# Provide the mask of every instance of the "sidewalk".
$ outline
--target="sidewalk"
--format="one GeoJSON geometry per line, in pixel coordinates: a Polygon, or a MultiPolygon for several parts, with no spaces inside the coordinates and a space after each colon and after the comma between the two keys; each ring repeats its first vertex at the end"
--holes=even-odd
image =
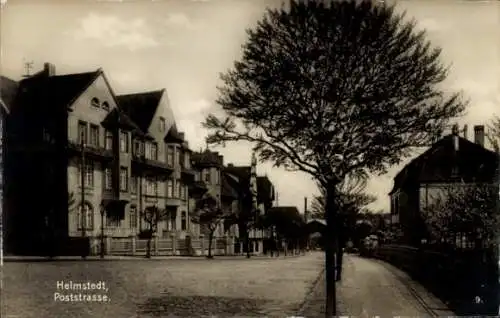
{"type": "MultiPolygon", "coordinates": [[[[103,258],[94,255],[88,256],[84,259],[80,256],[59,256],[51,258],[40,256],[27,256],[7,255],[3,257],[3,262],[43,262],[66,261],[137,261],[142,260],[146,261],[165,260],[206,260],[206,256],[152,256],[151,258],[147,258],[143,255],[139,256],[127,256],[107,255],[103,258]]],[[[246,255],[222,256],[214,256],[213,260],[242,260],[263,259],[282,259],[303,256],[302,254],[298,255],[293,255],[274,257],[266,255],[252,255],[250,259],[247,258],[246,255]]]]}
{"type": "MultiPolygon", "coordinates": [[[[351,255],[345,255],[345,260],[342,280],[336,284],[337,298],[337,314],[341,316],[371,317],[376,316],[384,317],[403,316],[433,317],[448,316],[457,316],[443,304],[443,303],[418,283],[413,280],[406,274],[390,265],[376,260],[366,259],[351,255]]],[[[298,314],[303,317],[322,317],[325,313],[326,283],[324,277],[317,282],[314,292],[310,293],[302,309],[298,314]]]]}

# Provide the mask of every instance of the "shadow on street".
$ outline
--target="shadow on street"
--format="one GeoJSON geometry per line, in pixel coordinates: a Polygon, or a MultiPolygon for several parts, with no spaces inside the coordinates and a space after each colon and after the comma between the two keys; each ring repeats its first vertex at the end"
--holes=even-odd
{"type": "Polygon", "coordinates": [[[165,294],[159,297],[150,298],[144,303],[138,305],[138,314],[156,317],[173,316],[182,316],[186,317],[191,316],[208,316],[224,314],[225,315],[241,315],[243,312],[245,316],[252,316],[256,317],[265,315],[259,309],[270,302],[269,301],[246,298],[235,298],[212,296],[178,296],[165,294]]]}

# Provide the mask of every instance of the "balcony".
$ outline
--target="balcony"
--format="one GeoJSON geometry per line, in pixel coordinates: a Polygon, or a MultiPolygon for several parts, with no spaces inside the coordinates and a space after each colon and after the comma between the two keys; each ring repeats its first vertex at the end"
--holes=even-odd
{"type": "Polygon", "coordinates": [[[136,235],[137,229],[135,228],[122,227],[118,226],[115,226],[111,227],[105,227],[104,230],[104,235],[110,237],[127,237],[131,236],[136,235]]]}
{"type": "Polygon", "coordinates": [[[186,168],[183,165],[181,172],[181,177],[184,182],[189,184],[194,182],[196,171],[195,170],[186,168]]]}
{"type": "Polygon", "coordinates": [[[178,207],[182,204],[182,200],[179,198],[166,198],[166,203],[165,203],[167,207],[178,207]]]}
{"type": "Polygon", "coordinates": [[[165,163],[158,160],[147,159],[145,156],[133,155],[132,160],[132,164],[136,169],[147,170],[157,173],[170,174],[174,171],[173,167],[165,163]]]}
{"type": "MultiPolygon", "coordinates": [[[[109,160],[113,159],[114,155],[112,150],[106,149],[99,147],[87,145],[84,148],[84,153],[87,158],[95,160],[109,160]]],[[[75,155],[80,156],[82,152],[82,146],[76,142],[68,141],[68,151],[71,155],[75,155]]]]}
{"type": "Polygon", "coordinates": [[[208,192],[208,188],[205,182],[199,181],[195,181],[189,184],[189,194],[194,197],[195,197],[203,195],[207,190],[208,192]]]}

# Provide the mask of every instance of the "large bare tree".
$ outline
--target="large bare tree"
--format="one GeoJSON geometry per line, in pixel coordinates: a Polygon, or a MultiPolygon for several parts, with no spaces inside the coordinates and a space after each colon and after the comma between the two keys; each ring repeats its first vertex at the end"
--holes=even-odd
{"type": "Polygon", "coordinates": [[[439,86],[447,76],[447,69],[440,61],[440,49],[434,47],[427,41],[425,32],[416,30],[415,23],[396,13],[394,8],[380,1],[292,1],[278,9],[269,9],[255,27],[249,30],[242,57],[221,77],[223,84],[219,87],[220,95],[217,101],[225,115],[209,115],[203,125],[209,129],[208,143],[223,145],[227,142],[244,140],[252,143],[261,161],[272,161],[276,166],[291,170],[299,170],[309,174],[326,189],[326,217],[329,237],[326,241],[325,258],[327,287],[326,317],[336,316],[335,299],[335,253],[338,231],[335,227],[337,215],[335,205],[337,185],[349,174],[385,173],[387,168],[412,154],[412,147],[428,145],[448,124],[451,119],[460,115],[465,107],[458,94],[443,92],[439,86]]]}

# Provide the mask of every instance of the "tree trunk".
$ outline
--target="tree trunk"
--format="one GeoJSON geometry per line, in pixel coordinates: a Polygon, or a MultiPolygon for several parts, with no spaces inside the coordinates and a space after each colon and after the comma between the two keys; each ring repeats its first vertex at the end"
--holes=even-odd
{"type": "Polygon", "coordinates": [[[246,243],[245,241],[246,249],[246,257],[249,258],[251,257],[250,250],[250,239],[249,230],[247,227],[246,234],[246,243]]]}
{"type": "Polygon", "coordinates": [[[336,281],[340,281],[341,280],[342,272],[343,254],[343,249],[344,245],[342,242],[338,242],[337,252],[336,263],[336,281]]]}
{"type": "Polygon", "coordinates": [[[152,239],[149,235],[147,242],[147,245],[146,258],[151,258],[151,243],[152,239]]]}
{"type": "Polygon", "coordinates": [[[151,258],[151,248],[152,234],[153,234],[151,229],[148,234],[147,246],[146,257],[147,258],[151,258]]]}
{"type": "Polygon", "coordinates": [[[213,258],[212,253],[212,247],[213,237],[214,231],[210,231],[209,235],[209,239],[208,254],[208,258],[213,258]]]}
{"type": "Polygon", "coordinates": [[[335,264],[335,250],[337,246],[337,231],[336,227],[337,209],[335,204],[336,188],[336,184],[332,182],[329,182],[326,191],[326,220],[327,224],[325,233],[326,237],[325,244],[325,260],[326,282],[326,292],[325,317],[330,318],[337,315],[336,308],[335,264]]]}

